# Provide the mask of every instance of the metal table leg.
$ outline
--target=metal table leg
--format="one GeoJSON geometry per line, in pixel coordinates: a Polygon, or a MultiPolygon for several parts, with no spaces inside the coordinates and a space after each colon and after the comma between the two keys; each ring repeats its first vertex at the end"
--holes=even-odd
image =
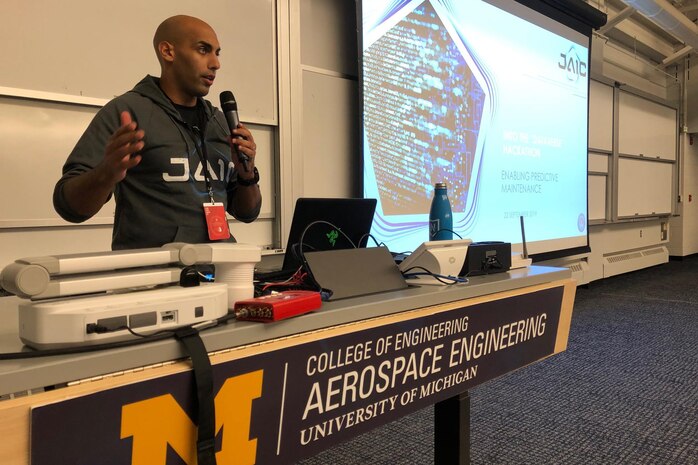
{"type": "Polygon", "coordinates": [[[470,465],[470,400],[469,395],[466,391],[458,395],[435,404],[434,408],[435,436],[435,465],[470,465]]]}

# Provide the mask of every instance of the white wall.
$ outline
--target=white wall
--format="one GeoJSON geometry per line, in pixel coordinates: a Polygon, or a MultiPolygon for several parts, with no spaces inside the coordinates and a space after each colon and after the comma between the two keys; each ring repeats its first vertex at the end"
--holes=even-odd
{"type": "Polygon", "coordinates": [[[359,137],[357,40],[355,3],[351,1],[313,0],[300,0],[298,9],[291,18],[293,24],[298,24],[300,44],[299,60],[296,64],[299,78],[298,90],[302,107],[300,144],[302,148],[303,170],[303,195],[309,197],[347,197],[360,195],[356,188],[355,175],[360,152],[359,137]]]}
{"type": "Polygon", "coordinates": [[[222,57],[223,66],[209,99],[215,102],[218,91],[234,88],[240,107],[241,119],[251,128],[258,146],[257,161],[261,175],[260,187],[264,198],[260,219],[252,224],[243,224],[231,219],[231,229],[238,241],[266,246],[276,243],[278,143],[276,44],[276,2],[272,0],[218,0],[204,4],[157,0],[130,23],[135,32],[126,38],[112,28],[126,22],[121,20],[129,0],[117,10],[95,8],[92,1],[69,0],[59,6],[41,7],[12,0],[3,10],[7,25],[0,33],[0,54],[7,58],[0,80],[0,181],[0,268],[20,257],[102,251],[110,249],[113,212],[113,202],[108,203],[96,217],[81,225],[72,225],[59,218],[52,208],[51,192],[60,175],[63,162],[92,117],[110,96],[120,94],[131,87],[147,73],[157,73],[157,62],[150,43],[154,29],[161,20],[173,14],[186,13],[204,18],[214,26],[226,52],[222,57]],[[248,22],[235,26],[223,19],[225,15],[211,16],[211,10],[234,15],[245,10],[248,22]],[[235,62],[234,43],[241,43],[248,39],[249,59],[235,62]],[[89,29],[79,27],[86,22],[97,30],[90,34],[104,35],[104,40],[85,39],[89,29]],[[26,68],[28,55],[35,71],[26,68]],[[110,21],[104,22],[101,15],[110,15],[110,21]],[[104,54],[105,47],[117,54],[104,54]],[[70,63],[76,59],[80,61],[79,66],[70,63]],[[33,27],[38,23],[45,24],[42,28],[33,27]]]}
{"type": "Polygon", "coordinates": [[[670,254],[678,256],[685,256],[698,253],[698,135],[682,134],[681,143],[683,150],[680,167],[682,183],[679,192],[681,200],[679,205],[678,216],[672,218],[671,225],[672,234],[670,248],[670,254]]]}
{"type": "MultiPolygon", "coordinates": [[[[269,133],[271,154],[269,171],[276,176],[269,186],[271,194],[264,200],[273,206],[273,213],[252,225],[232,225],[239,241],[260,244],[284,243],[295,199],[301,196],[356,196],[353,174],[358,155],[357,131],[358,111],[358,91],[356,77],[356,40],[354,2],[330,0],[277,0],[274,4],[276,18],[278,74],[278,125],[264,126],[269,133]]],[[[591,269],[588,274],[591,280],[602,278],[601,259],[604,255],[661,244],[668,244],[673,254],[684,255],[698,251],[698,214],[692,211],[695,201],[677,205],[677,212],[685,216],[671,219],[669,239],[673,241],[660,240],[662,219],[646,219],[641,221],[594,225],[590,229],[592,254],[574,258],[587,260],[591,269]]],[[[110,225],[99,226],[19,228],[0,231],[0,266],[18,257],[47,254],[104,250],[109,248],[110,225]]],[[[663,98],[669,96],[675,83],[668,81],[666,75],[647,64],[595,40],[591,72],[608,79],[623,82],[641,91],[663,98]]],[[[682,142],[680,153],[680,170],[687,181],[680,183],[684,199],[690,193],[698,193],[698,176],[698,153],[692,148],[684,155],[682,142]]]]}

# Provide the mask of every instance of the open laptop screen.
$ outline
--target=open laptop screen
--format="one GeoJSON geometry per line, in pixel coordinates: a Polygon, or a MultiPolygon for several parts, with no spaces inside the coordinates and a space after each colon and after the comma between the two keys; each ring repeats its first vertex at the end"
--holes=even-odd
{"type": "Polygon", "coordinates": [[[296,269],[302,265],[299,254],[301,239],[303,243],[303,252],[353,248],[366,246],[376,206],[376,199],[358,198],[299,198],[296,202],[283,265],[284,270],[296,269]]]}

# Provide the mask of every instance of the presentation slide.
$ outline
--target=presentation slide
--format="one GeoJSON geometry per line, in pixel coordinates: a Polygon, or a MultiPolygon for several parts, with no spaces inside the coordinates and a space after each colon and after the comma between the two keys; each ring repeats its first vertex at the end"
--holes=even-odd
{"type": "Polygon", "coordinates": [[[528,251],[532,254],[587,246],[587,133],[589,38],[513,1],[452,0],[410,1],[365,1],[362,7],[363,195],[378,200],[372,235],[395,252],[411,251],[428,239],[428,214],[436,182],[446,182],[453,213],[453,230],[461,237],[479,241],[522,242],[520,217],[524,218],[528,251]]]}

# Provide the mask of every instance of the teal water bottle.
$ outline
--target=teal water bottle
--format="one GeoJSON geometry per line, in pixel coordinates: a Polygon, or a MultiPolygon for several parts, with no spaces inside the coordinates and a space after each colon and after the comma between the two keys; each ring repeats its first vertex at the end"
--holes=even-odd
{"type": "Polygon", "coordinates": [[[429,241],[442,240],[453,240],[453,223],[451,206],[447,194],[447,187],[446,183],[435,183],[434,196],[431,204],[429,220],[429,241]]]}

